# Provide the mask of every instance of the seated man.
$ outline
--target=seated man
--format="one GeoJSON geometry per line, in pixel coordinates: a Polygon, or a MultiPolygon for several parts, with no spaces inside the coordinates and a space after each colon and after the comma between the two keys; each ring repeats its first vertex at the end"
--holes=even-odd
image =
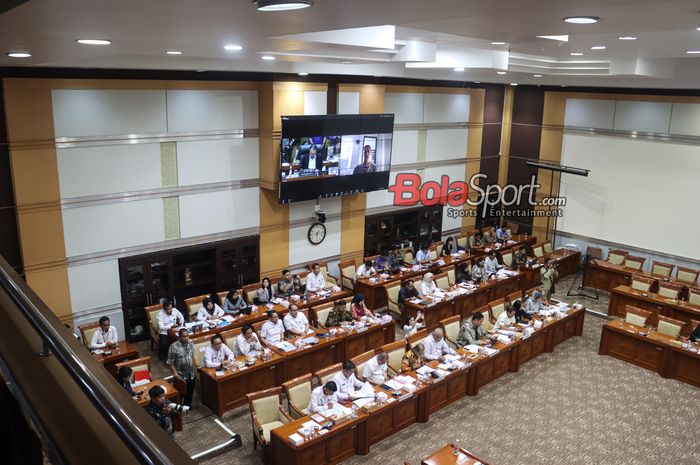
{"type": "Polygon", "coordinates": [[[202,302],[202,307],[200,307],[196,315],[196,321],[205,321],[214,319],[222,317],[226,313],[209,297],[205,297],[202,302]]]}
{"type": "Polygon", "coordinates": [[[428,360],[424,356],[425,349],[423,343],[417,343],[413,348],[405,353],[402,359],[402,363],[401,370],[403,372],[413,371],[418,369],[427,364],[428,360]]]}
{"type": "Polygon", "coordinates": [[[429,246],[426,244],[422,244],[415,257],[414,264],[425,264],[430,263],[430,257],[429,246]]]}
{"type": "Polygon", "coordinates": [[[294,286],[291,273],[290,271],[285,269],[282,273],[282,279],[278,282],[277,287],[277,294],[279,297],[286,298],[290,296],[294,293],[294,286]]]}
{"type": "Polygon", "coordinates": [[[376,172],[376,165],[371,162],[371,145],[365,145],[363,149],[363,158],[362,163],[358,164],[353,170],[353,174],[374,173],[376,172]]]}
{"type": "Polygon", "coordinates": [[[234,361],[235,356],[232,351],[224,343],[222,337],[217,334],[210,338],[210,346],[205,349],[204,356],[204,366],[207,368],[214,368],[227,365],[234,361]]]}
{"type": "Polygon", "coordinates": [[[309,327],[309,323],[306,315],[298,310],[298,305],[292,304],[289,308],[289,312],[283,319],[285,329],[290,332],[292,336],[302,336],[308,333],[309,327]]]}
{"type": "Polygon", "coordinates": [[[325,326],[327,327],[340,326],[341,323],[344,322],[352,323],[354,320],[351,313],[347,308],[347,304],[345,300],[340,300],[335,302],[333,307],[326,320],[325,326]]]}
{"type": "Polygon", "coordinates": [[[389,263],[389,268],[393,269],[401,267],[404,263],[403,258],[395,246],[392,246],[391,250],[390,250],[388,255],[389,263]]]}
{"type": "Polygon", "coordinates": [[[243,325],[241,334],[237,336],[236,340],[237,352],[242,355],[247,356],[257,355],[258,352],[262,350],[262,346],[256,334],[254,333],[251,325],[247,323],[243,325]]]}
{"type": "Polygon", "coordinates": [[[413,279],[406,279],[403,284],[398,294],[398,305],[404,305],[405,301],[414,298],[419,297],[419,291],[415,287],[413,279]]]}
{"type": "Polygon", "coordinates": [[[373,384],[378,385],[382,384],[388,380],[388,354],[385,352],[381,352],[371,359],[365,364],[362,375],[365,380],[373,384]]]}
{"type": "Polygon", "coordinates": [[[542,302],[542,295],[541,291],[537,290],[526,300],[524,307],[525,307],[525,311],[528,315],[532,315],[536,313],[545,308],[545,306],[542,302]]]}
{"type": "Polygon", "coordinates": [[[528,324],[533,318],[522,309],[522,304],[520,300],[515,300],[512,304],[512,306],[515,310],[515,315],[516,323],[528,324]]]}
{"type": "Polygon", "coordinates": [[[457,340],[457,344],[459,348],[469,345],[485,345],[491,342],[492,340],[481,326],[484,318],[483,314],[479,312],[475,312],[470,319],[465,319],[461,327],[457,340]]]}
{"type": "Polygon", "coordinates": [[[526,265],[528,259],[525,246],[520,246],[519,251],[514,254],[514,256],[512,264],[513,268],[517,268],[521,265],[526,265]]]}
{"type": "Polygon", "coordinates": [[[698,324],[691,333],[688,339],[692,342],[700,342],[700,324],[698,324]]]}
{"type": "Polygon", "coordinates": [[[328,381],[325,385],[319,386],[312,390],[310,400],[308,407],[308,413],[315,413],[322,412],[325,410],[334,408],[334,404],[338,402],[338,399],[336,394],[337,386],[334,381],[328,381]]]}
{"type": "Polygon", "coordinates": [[[336,374],[332,379],[338,388],[336,394],[337,398],[341,401],[352,401],[355,397],[355,391],[359,390],[362,387],[363,383],[356,379],[355,372],[356,366],[350,359],[343,362],[341,371],[336,374]]]}
{"type": "Polygon", "coordinates": [[[511,231],[506,222],[502,222],[504,223],[496,230],[496,238],[500,241],[504,242],[511,239],[511,231]]]}
{"type": "Polygon", "coordinates": [[[468,245],[470,249],[484,245],[483,234],[479,231],[478,231],[473,235],[469,236],[468,241],[468,245]]]}
{"type": "Polygon", "coordinates": [[[109,317],[104,316],[99,319],[100,328],[94,332],[89,345],[90,349],[100,349],[105,347],[114,348],[116,347],[118,340],[118,336],[116,327],[111,327],[109,317]]]}
{"type": "Polygon", "coordinates": [[[157,385],[149,389],[150,404],[145,409],[148,414],[157,422],[159,426],[163,429],[170,435],[172,435],[174,430],[173,421],[174,414],[170,405],[165,396],[165,391],[161,386],[157,385]]]}
{"type": "Polygon", "coordinates": [[[444,338],[443,330],[441,328],[437,328],[422,341],[425,348],[424,357],[428,360],[437,360],[443,363],[445,354],[457,354],[447,343],[444,338]]]}
{"type": "Polygon", "coordinates": [[[499,263],[494,251],[490,250],[487,255],[484,266],[486,275],[490,277],[491,276],[496,274],[499,269],[504,267],[499,263]]]}
{"type": "Polygon", "coordinates": [[[260,335],[268,344],[275,344],[281,342],[284,338],[284,326],[277,312],[272,310],[268,313],[269,317],[268,320],[261,326],[260,335]]]}
{"type": "Polygon", "coordinates": [[[377,272],[373,266],[371,260],[366,260],[363,264],[358,267],[356,271],[356,278],[368,278],[377,274],[377,272]]]}
{"type": "Polygon", "coordinates": [[[321,273],[320,266],[318,263],[313,263],[312,267],[312,271],[307,275],[306,280],[306,286],[305,288],[307,292],[316,292],[324,290],[326,285],[323,273],[321,273]]]}
{"type": "Polygon", "coordinates": [[[483,241],[484,245],[491,244],[495,243],[496,242],[496,238],[495,233],[494,233],[492,228],[488,227],[484,233],[483,231],[483,241]]]}
{"type": "Polygon", "coordinates": [[[512,328],[516,321],[515,319],[516,309],[512,306],[508,306],[506,310],[499,315],[495,324],[494,329],[495,330],[512,328]]]}
{"type": "Polygon", "coordinates": [[[388,253],[386,249],[382,249],[378,257],[375,262],[375,267],[378,272],[383,272],[390,271],[392,267],[391,266],[388,253]]]}

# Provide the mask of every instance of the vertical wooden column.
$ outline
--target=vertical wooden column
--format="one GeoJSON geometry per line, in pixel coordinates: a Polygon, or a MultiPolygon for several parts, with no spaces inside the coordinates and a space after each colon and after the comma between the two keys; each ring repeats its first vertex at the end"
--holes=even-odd
{"type": "Polygon", "coordinates": [[[50,79],[4,79],[5,106],[12,173],[17,210],[22,255],[25,267],[26,280],[31,287],[58,316],[64,322],[71,322],[71,308],[61,206],[52,106],[51,83],[50,79]]]}
{"type": "MultiPolygon", "coordinates": [[[[470,108],[468,132],[468,142],[465,169],[465,182],[469,183],[472,176],[479,173],[481,168],[482,145],[483,141],[484,121],[485,89],[475,89],[470,94],[470,108]]],[[[462,224],[463,232],[473,229],[476,223],[476,218],[472,216],[466,216],[462,218],[462,224]]],[[[471,200],[476,200],[477,193],[470,190],[467,194],[471,200]]],[[[473,207],[465,204],[465,208],[472,209],[473,207]]]]}

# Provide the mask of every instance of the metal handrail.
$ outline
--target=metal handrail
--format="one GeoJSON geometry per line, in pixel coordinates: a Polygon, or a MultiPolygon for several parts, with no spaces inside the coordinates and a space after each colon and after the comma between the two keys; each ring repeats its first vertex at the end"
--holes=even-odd
{"type": "Polygon", "coordinates": [[[28,287],[0,255],[0,284],[23,315],[41,337],[45,345],[62,365],[109,424],[141,463],[151,465],[176,465],[165,452],[158,447],[145,432],[138,427],[138,422],[127,414],[115,398],[107,392],[101,383],[82,361],[79,356],[67,343],[47,317],[32,301],[27,294],[28,287]]]}

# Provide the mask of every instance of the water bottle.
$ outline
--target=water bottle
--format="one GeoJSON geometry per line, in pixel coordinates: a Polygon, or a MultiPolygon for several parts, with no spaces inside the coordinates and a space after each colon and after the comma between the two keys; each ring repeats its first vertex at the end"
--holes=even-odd
{"type": "Polygon", "coordinates": [[[460,454],[459,441],[460,440],[455,440],[453,447],[453,453],[456,457],[457,456],[460,454]]]}

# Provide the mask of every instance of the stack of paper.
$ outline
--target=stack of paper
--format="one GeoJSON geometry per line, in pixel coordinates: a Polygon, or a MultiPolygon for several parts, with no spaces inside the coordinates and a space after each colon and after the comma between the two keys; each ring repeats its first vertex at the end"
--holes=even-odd
{"type": "Polygon", "coordinates": [[[296,348],[295,346],[287,341],[282,341],[275,344],[273,345],[278,348],[286,352],[294,351],[296,348]]]}
{"type": "Polygon", "coordinates": [[[424,366],[415,371],[419,374],[425,376],[430,375],[431,372],[432,374],[433,369],[428,366],[424,366]]]}
{"type": "Polygon", "coordinates": [[[353,406],[354,404],[357,408],[361,408],[366,405],[373,402],[374,400],[374,396],[370,397],[372,398],[363,398],[355,399],[353,402],[353,406]]]}
{"type": "Polygon", "coordinates": [[[416,381],[414,377],[406,375],[400,375],[393,378],[396,380],[404,384],[408,384],[413,383],[416,381]]]}
{"type": "Polygon", "coordinates": [[[403,387],[403,383],[399,382],[395,379],[393,379],[384,383],[392,389],[395,390],[401,390],[403,387]]]}
{"type": "Polygon", "coordinates": [[[499,351],[499,350],[491,348],[485,347],[483,349],[483,353],[488,356],[492,356],[498,353],[499,351]]]}
{"type": "Polygon", "coordinates": [[[516,333],[515,331],[505,330],[499,329],[497,332],[500,334],[510,337],[514,337],[516,333]]]}
{"type": "Polygon", "coordinates": [[[507,344],[511,343],[511,339],[507,336],[502,334],[497,335],[497,339],[501,342],[505,344],[507,344]]]}
{"type": "Polygon", "coordinates": [[[366,398],[373,399],[375,394],[374,388],[371,383],[365,382],[359,390],[353,392],[353,397],[356,399],[366,398]]]}
{"type": "Polygon", "coordinates": [[[478,353],[479,351],[479,346],[474,344],[470,344],[470,345],[465,346],[465,349],[470,352],[473,353],[478,353]]]}
{"type": "Polygon", "coordinates": [[[452,362],[460,360],[461,357],[459,355],[455,354],[446,354],[448,355],[444,355],[444,357],[445,361],[452,362]]]}
{"type": "MultiPolygon", "coordinates": [[[[303,341],[306,344],[314,344],[318,343],[318,339],[315,337],[306,337],[308,338],[304,338],[303,341]]],[[[313,332],[312,329],[311,332],[313,332]]]]}

